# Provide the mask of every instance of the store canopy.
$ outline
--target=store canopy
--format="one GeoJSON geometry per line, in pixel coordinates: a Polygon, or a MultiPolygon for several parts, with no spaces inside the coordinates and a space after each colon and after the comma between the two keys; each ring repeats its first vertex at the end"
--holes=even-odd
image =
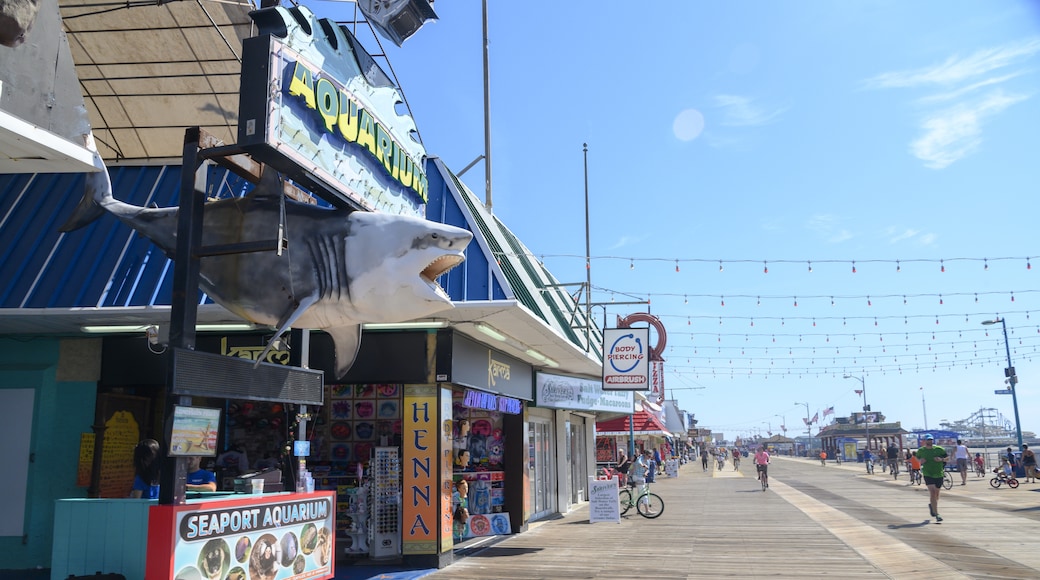
{"type": "Polygon", "coordinates": [[[645,435],[655,435],[667,437],[673,436],[654,415],[645,411],[637,411],[631,416],[625,416],[596,423],[597,436],[625,436],[630,434],[630,418],[634,418],[633,431],[638,434],[645,435]]]}

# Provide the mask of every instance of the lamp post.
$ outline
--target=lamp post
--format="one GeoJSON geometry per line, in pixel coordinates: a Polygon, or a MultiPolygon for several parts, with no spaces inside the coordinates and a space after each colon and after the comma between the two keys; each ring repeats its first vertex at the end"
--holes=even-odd
{"type": "Polygon", "coordinates": [[[997,319],[984,321],[980,324],[987,325],[991,325],[1000,322],[1002,326],[1003,334],[1006,350],[1008,366],[1005,370],[1005,376],[1007,377],[1012,397],[1018,446],[1021,451],[1023,444],[1023,440],[1017,402],[1017,392],[1016,385],[1018,381],[1011,359],[1010,350],[1007,334],[1005,318],[999,317],[997,319]]]}
{"type": "Polygon", "coordinates": [[[811,429],[809,421],[809,405],[807,402],[803,403],[795,402],[794,405],[804,405],[806,409],[805,426],[806,424],[806,433],[808,440],[806,444],[806,456],[808,456],[809,446],[811,443],[811,429]]]}
{"type": "Polygon", "coordinates": [[[773,416],[778,417],[782,419],[781,427],[781,431],[782,431],[785,438],[786,438],[786,431],[787,433],[786,425],[786,421],[785,416],[777,414],[773,416]]]}
{"type": "Polygon", "coordinates": [[[871,444],[869,433],[869,418],[868,414],[870,409],[866,401],[865,381],[863,377],[857,377],[849,375],[844,375],[843,378],[846,379],[852,378],[860,382],[862,387],[862,394],[864,418],[866,442],[866,447],[868,451],[871,447],[870,442],[871,444]]]}

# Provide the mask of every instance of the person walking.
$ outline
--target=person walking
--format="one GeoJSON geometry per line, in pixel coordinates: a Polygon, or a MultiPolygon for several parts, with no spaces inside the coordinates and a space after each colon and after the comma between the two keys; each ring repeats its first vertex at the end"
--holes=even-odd
{"type": "Polygon", "coordinates": [[[1028,445],[1023,444],[1022,461],[1025,472],[1027,483],[1036,483],[1036,469],[1037,463],[1035,453],[1031,450],[1030,450],[1028,445]]]}
{"type": "Polygon", "coordinates": [[[968,463],[970,459],[970,453],[967,447],[963,443],[961,439],[958,439],[954,455],[958,470],[961,475],[962,481],[961,486],[966,485],[968,469],[968,463]]]}
{"type": "Polygon", "coordinates": [[[616,470],[619,475],[619,487],[623,487],[626,483],[627,475],[632,465],[632,460],[623,451],[618,453],[620,455],[616,470]]]}
{"type": "Polygon", "coordinates": [[[927,433],[924,437],[924,446],[917,450],[918,457],[922,463],[921,470],[925,485],[929,492],[929,507],[930,515],[936,518],[936,522],[943,522],[942,518],[938,511],[938,503],[940,491],[943,484],[945,466],[947,459],[947,451],[942,447],[934,444],[934,437],[927,433]]]}
{"type": "Polygon", "coordinates": [[[701,450],[700,455],[701,457],[702,469],[705,473],[708,469],[708,462],[709,454],[705,450],[701,450]]]}

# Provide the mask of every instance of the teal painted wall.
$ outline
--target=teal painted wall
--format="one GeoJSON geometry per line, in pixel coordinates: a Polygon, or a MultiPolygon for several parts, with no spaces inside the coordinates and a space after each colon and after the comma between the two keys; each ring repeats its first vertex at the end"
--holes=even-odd
{"type": "Polygon", "coordinates": [[[16,570],[50,566],[55,500],[63,498],[86,498],[86,488],[75,487],[81,433],[88,433],[94,417],[97,388],[96,382],[58,382],[56,378],[61,340],[54,338],[36,338],[20,340],[0,338],[0,388],[31,388],[35,390],[30,449],[35,458],[28,467],[28,492],[25,517],[25,537],[0,537],[0,569],[16,570]]]}

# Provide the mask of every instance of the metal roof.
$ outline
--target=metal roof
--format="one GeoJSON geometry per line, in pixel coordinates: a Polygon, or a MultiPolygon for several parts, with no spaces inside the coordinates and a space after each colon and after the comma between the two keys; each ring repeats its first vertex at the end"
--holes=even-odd
{"type": "MultiPolygon", "coordinates": [[[[151,324],[168,322],[173,273],[172,261],[153,244],[108,214],[75,233],[62,233],[58,231],[84,193],[83,174],[0,174],[0,334],[82,334],[81,326],[103,324],[151,324]]],[[[555,371],[586,375],[599,375],[599,330],[593,325],[593,345],[588,349],[573,325],[584,325],[584,315],[572,297],[561,290],[549,272],[533,261],[525,247],[461,185],[438,159],[430,162],[427,173],[431,175],[430,218],[478,231],[464,263],[439,280],[457,307],[428,318],[451,322],[455,328],[481,342],[490,342],[473,322],[486,322],[510,338],[492,346],[537,366],[546,365],[525,351],[532,348],[561,365],[555,371]]],[[[176,206],[181,179],[179,166],[116,166],[110,168],[115,198],[138,206],[176,206]]],[[[209,182],[217,184],[210,197],[240,196],[252,188],[246,181],[223,169],[213,168],[209,182]]],[[[242,321],[199,293],[199,322],[217,323],[242,321]]]]}

